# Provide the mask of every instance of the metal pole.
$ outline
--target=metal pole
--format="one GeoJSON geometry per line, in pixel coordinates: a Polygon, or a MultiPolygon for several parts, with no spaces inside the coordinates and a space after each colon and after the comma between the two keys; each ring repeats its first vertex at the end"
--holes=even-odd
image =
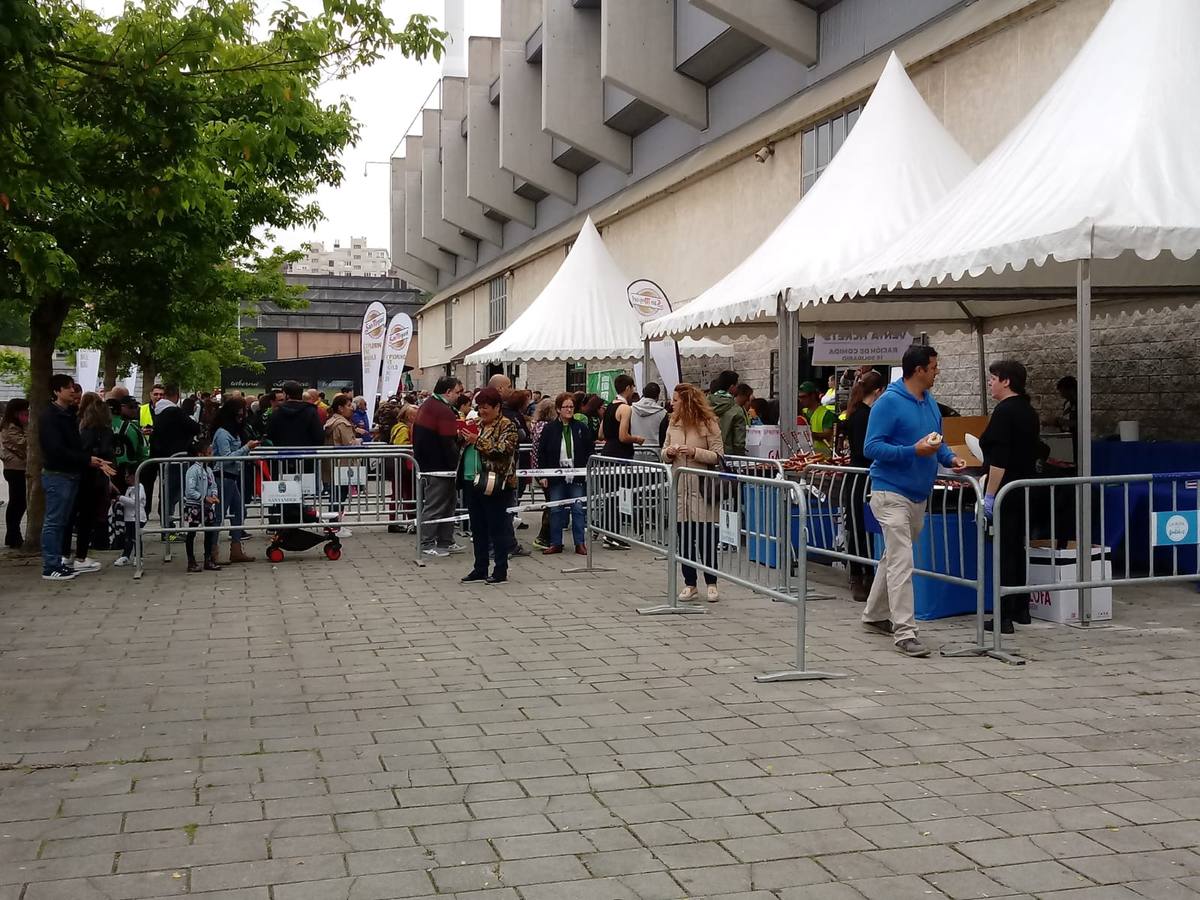
{"type": "Polygon", "coordinates": [[[978,357],[980,402],[980,415],[988,415],[988,390],[987,385],[988,377],[984,334],[982,321],[977,319],[975,323],[975,329],[978,357]]]}
{"type": "MultiPolygon", "coordinates": [[[[1077,265],[1077,329],[1078,359],[1077,364],[1078,426],[1077,475],[1090,478],[1092,474],[1092,445],[1091,340],[1091,259],[1081,259],[1077,265]]],[[[1091,579],[1092,536],[1091,531],[1091,486],[1083,483],[1077,490],[1077,574],[1080,583],[1091,579]]],[[[1079,592],[1080,617],[1079,624],[1085,627],[1091,624],[1092,615],[1091,590],[1083,587],[1079,592]]]]}
{"type": "Polygon", "coordinates": [[[643,341],[643,369],[642,384],[638,386],[638,390],[644,392],[646,385],[652,380],[650,371],[651,359],[651,352],[650,348],[651,342],[647,337],[643,341]]]}
{"type": "Polygon", "coordinates": [[[798,399],[797,392],[798,333],[799,329],[798,313],[786,310],[785,295],[781,293],[778,299],[776,319],[778,332],[778,360],[779,370],[777,380],[780,416],[779,421],[780,432],[783,439],[783,446],[792,447],[797,428],[796,424],[798,399]]]}

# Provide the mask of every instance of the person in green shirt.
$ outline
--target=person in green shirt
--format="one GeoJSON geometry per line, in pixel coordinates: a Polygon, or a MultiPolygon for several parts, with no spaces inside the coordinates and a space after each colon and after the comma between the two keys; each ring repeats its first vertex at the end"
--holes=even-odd
{"type": "Polygon", "coordinates": [[[126,396],[119,399],[115,411],[117,415],[112,419],[112,428],[115,436],[116,454],[115,460],[118,465],[132,471],[135,467],[150,456],[149,447],[139,423],[139,406],[134,398],[126,396]]]}
{"type": "Polygon", "coordinates": [[[812,433],[814,451],[825,457],[831,457],[834,427],[836,422],[836,414],[834,408],[821,404],[821,392],[813,381],[805,381],[799,388],[799,403],[800,413],[806,420],[812,433]]]}

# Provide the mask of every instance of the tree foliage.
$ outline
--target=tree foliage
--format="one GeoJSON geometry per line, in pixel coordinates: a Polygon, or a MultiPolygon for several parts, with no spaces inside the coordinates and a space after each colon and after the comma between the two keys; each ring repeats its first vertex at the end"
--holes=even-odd
{"type": "MultiPolygon", "coordinates": [[[[270,253],[260,234],[319,222],[321,210],[307,198],[320,186],[342,182],[339,154],[359,136],[347,100],[323,103],[316,94],[324,79],[342,77],[394,50],[413,57],[440,56],[444,36],[426,16],[415,16],[399,31],[382,11],[382,0],[328,0],[315,16],[287,3],[270,16],[263,34],[253,0],[200,0],[185,6],[172,0],[138,0],[114,18],[103,18],[74,0],[0,0],[0,302],[29,317],[33,403],[44,403],[52,351],[67,325],[66,341],[76,344],[81,329],[90,330],[94,341],[152,371],[200,352],[211,354],[204,367],[240,354],[236,341],[237,316],[273,289],[286,305],[277,253],[270,253]]],[[[33,469],[41,462],[32,440],[33,469]]]]}

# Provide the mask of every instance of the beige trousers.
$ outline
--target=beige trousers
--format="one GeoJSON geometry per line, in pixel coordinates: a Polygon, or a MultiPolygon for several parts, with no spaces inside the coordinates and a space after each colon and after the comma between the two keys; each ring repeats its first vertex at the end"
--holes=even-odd
{"type": "Polygon", "coordinates": [[[890,620],[894,627],[893,637],[896,643],[917,637],[914,608],[913,573],[913,546],[923,528],[926,505],[925,501],[913,502],[898,492],[874,491],[870,500],[870,507],[882,530],[884,542],[884,551],[862,617],[863,622],[890,620]]]}

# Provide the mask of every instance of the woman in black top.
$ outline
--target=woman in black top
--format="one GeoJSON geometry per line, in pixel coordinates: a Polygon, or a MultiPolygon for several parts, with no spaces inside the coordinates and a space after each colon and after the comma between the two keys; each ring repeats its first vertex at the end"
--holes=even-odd
{"type": "MultiPolygon", "coordinates": [[[[1005,484],[1035,475],[1040,446],[1039,419],[1026,394],[1026,368],[1015,360],[1000,360],[989,366],[989,390],[993,399],[998,401],[987,427],[979,438],[986,470],[985,513],[991,518],[996,495],[1005,484]]],[[[998,541],[1000,545],[1000,584],[1012,586],[1026,583],[1025,518],[1024,491],[1016,490],[1004,498],[998,541]]],[[[1002,600],[1000,615],[1002,633],[1013,634],[1013,624],[1030,624],[1029,594],[1005,596],[1002,600]]],[[[991,631],[992,622],[985,625],[991,631]]]]}
{"type": "MultiPolygon", "coordinates": [[[[851,467],[869,468],[871,460],[863,453],[871,408],[886,387],[883,376],[875,371],[870,371],[857,381],[852,391],[843,428],[848,440],[851,467]]],[[[870,538],[866,530],[865,514],[866,496],[869,476],[862,473],[847,474],[843,482],[843,507],[846,511],[846,527],[847,553],[866,558],[872,558],[870,538]]],[[[849,563],[851,594],[855,601],[865,602],[869,594],[874,568],[865,564],[849,563]]]]}

